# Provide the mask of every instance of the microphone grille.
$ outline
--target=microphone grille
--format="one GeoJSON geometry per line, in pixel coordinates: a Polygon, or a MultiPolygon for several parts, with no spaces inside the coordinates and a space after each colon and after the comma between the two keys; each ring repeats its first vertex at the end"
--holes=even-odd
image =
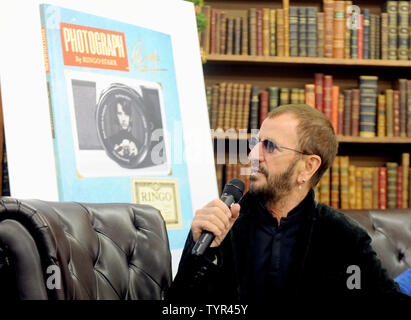
{"type": "Polygon", "coordinates": [[[236,203],[237,202],[241,199],[245,188],[245,185],[243,181],[239,179],[236,178],[231,180],[224,186],[223,193],[224,194],[231,194],[234,198],[236,203]]]}

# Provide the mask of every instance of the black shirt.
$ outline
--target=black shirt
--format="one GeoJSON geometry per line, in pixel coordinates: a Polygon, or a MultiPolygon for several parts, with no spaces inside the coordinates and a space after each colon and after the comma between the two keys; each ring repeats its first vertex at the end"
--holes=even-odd
{"type": "Polygon", "coordinates": [[[305,209],[314,202],[314,193],[312,189],[303,201],[288,213],[287,217],[282,217],[279,225],[277,219],[273,217],[263,204],[259,202],[256,212],[257,216],[257,220],[253,261],[252,281],[253,295],[256,300],[267,299],[281,296],[286,293],[290,268],[294,261],[293,249],[296,241],[297,235],[305,209]]]}

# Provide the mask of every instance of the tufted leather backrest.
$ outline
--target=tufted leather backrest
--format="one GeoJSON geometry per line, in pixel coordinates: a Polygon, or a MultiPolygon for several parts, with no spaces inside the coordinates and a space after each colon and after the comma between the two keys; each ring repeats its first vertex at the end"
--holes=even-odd
{"type": "MultiPolygon", "coordinates": [[[[165,291],[171,283],[171,258],[164,220],[157,209],[146,205],[126,204],[91,204],[68,202],[49,202],[37,200],[19,200],[11,198],[3,198],[0,202],[0,247],[9,261],[9,265],[15,265],[23,261],[19,258],[14,258],[14,262],[10,263],[13,258],[10,252],[10,239],[1,235],[1,225],[13,221],[17,222],[32,239],[41,261],[41,275],[26,285],[19,284],[29,290],[35,291],[34,285],[45,290],[48,299],[161,299],[165,291]],[[61,272],[60,290],[58,283],[56,270],[61,272]],[[42,274],[45,282],[40,283],[42,274]]],[[[20,235],[16,233],[14,241],[25,242],[20,235]]],[[[30,272],[30,266],[26,266],[26,272],[30,272]]],[[[16,282],[20,283],[18,275],[16,282]]]]}
{"type": "Polygon", "coordinates": [[[392,211],[388,210],[343,210],[343,212],[358,222],[368,233],[372,239],[371,245],[376,252],[381,261],[383,266],[391,277],[394,278],[409,268],[411,268],[411,209],[394,210],[392,211]]]}

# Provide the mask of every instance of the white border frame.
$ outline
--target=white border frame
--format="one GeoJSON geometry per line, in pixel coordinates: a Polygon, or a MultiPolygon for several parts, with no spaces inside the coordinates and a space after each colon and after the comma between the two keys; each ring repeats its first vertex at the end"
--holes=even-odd
{"type": "MultiPolygon", "coordinates": [[[[208,119],[205,90],[193,3],[180,0],[51,0],[42,1],[36,0],[27,1],[2,0],[0,4],[0,38],[2,45],[0,52],[0,75],[11,195],[17,198],[35,198],[52,201],[58,201],[57,181],[51,132],[42,43],[39,3],[48,3],[133,24],[148,28],[171,35],[181,114],[184,131],[184,137],[193,211],[201,207],[218,196],[212,144],[208,119]]],[[[182,250],[173,250],[173,274],[175,273],[182,250]]]]}

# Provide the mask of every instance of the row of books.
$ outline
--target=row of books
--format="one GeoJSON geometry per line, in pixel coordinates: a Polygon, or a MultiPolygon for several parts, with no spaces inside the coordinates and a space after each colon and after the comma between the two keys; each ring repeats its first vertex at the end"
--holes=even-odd
{"type": "MultiPolygon", "coordinates": [[[[314,189],[317,201],[331,206],[336,209],[378,209],[411,208],[411,196],[410,153],[402,153],[400,163],[392,162],[387,162],[385,166],[381,167],[360,167],[350,164],[349,156],[337,156],[332,166],[324,174],[320,181],[314,189]]],[[[248,172],[249,165],[239,164],[216,164],[216,168],[217,182],[220,192],[225,184],[232,179],[239,177],[245,182],[247,192],[250,184],[248,172]]]]}
{"type": "Polygon", "coordinates": [[[310,57],[374,59],[405,60],[411,60],[411,24],[409,20],[411,9],[411,1],[387,1],[383,7],[381,14],[372,14],[369,9],[357,7],[353,1],[345,1],[323,0],[323,12],[319,12],[318,7],[298,7],[289,5],[289,0],[283,0],[282,8],[266,8],[235,11],[216,9],[208,5],[201,7],[201,11],[210,22],[200,36],[200,44],[207,54],[225,54],[261,56],[310,57]]]}
{"type": "Polygon", "coordinates": [[[351,164],[348,156],[337,156],[333,164],[322,177],[319,183],[315,188],[316,200],[337,209],[374,209],[411,208],[410,153],[403,153],[401,159],[401,163],[393,162],[387,162],[385,166],[381,167],[358,167],[351,164]]]}
{"type": "Polygon", "coordinates": [[[398,79],[393,87],[382,92],[378,90],[378,76],[360,76],[358,88],[342,90],[339,86],[334,84],[332,75],[325,75],[317,72],[314,76],[314,83],[306,84],[304,89],[300,88],[282,88],[271,86],[260,92],[258,86],[250,84],[225,82],[206,87],[206,93],[210,119],[210,128],[215,129],[246,129],[250,131],[259,128],[262,122],[267,117],[268,112],[280,105],[305,103],[314,107],[325,114],[330,120],[337,135],[371,137],[411,137],[411,80],[403,79],[398,79]]]}
{"type": "Polygon", "coordinates": [[[245,189],[244,193],[248,192],[250,182],[249,178],[249,174],[250,164],[243,165],[245,164],[216,164],[216,172],[217,184],[220,195],[222,191],[224,186],[224,185],[234,178],[239,178],[243,181],[245,185],[245,189]]]}

